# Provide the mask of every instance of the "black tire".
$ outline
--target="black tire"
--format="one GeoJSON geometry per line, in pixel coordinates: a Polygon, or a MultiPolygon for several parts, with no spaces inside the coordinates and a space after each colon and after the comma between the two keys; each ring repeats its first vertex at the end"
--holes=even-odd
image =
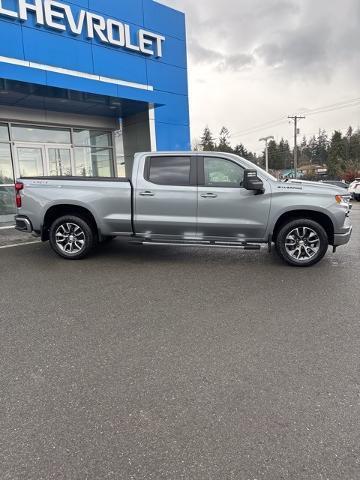
{"type": "Polygon", "coordinates": [[[319,262],[324,256],[328,249],[329,242],[327,234],[324,228],[318,222],[305,218],[291,221],[282,226],[277,235],[275,242],[276,250],[279,256],[289,265],[299,267],[309,267],[319,262]],[[300,235],[295,234],[298,228],[300,235]],[[299,254],[300,258],[294,258],[299,254]]]}
{"type": "Polygon", "coordinates": [[[82,259],[89,255],[89,254],[97,242],[95,233],[89,221],[80,217],[73,215],[66,215],[55,220],[50,227],[49,234],[49,241],[51,246],[55,253],[68,260],[77,260],[82,259]],[[61,238],[65,238],[63,242],[60,242],[61,238]]]}

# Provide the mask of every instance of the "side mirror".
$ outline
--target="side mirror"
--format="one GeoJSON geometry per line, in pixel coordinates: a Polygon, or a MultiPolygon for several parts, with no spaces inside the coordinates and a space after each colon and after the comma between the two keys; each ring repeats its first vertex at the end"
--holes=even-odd
{"type": "Polygon", "coordinates": [[[258,178],[257,173],[257,171],[255,170],[246,169],[244,173],[243,187],[247,190],[254,191],[258,194],[263,193],[264,193],[264,186],[262,180],[258,178]]]}

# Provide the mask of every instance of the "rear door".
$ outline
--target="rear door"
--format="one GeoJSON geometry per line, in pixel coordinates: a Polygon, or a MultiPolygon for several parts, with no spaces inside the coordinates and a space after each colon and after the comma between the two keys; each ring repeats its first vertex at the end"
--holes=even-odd
{"type": "Polygon", "coordinates": [[[236,240],[256,240],[264,238],[267,226],[270,208],[271,197],[270,188],[266,181],[264,182],[265,194],[256,195],[253,191],[245,190],[242,186],[245,168],[233,160],[224,158],[213,156],[199,158],[198,220],[198,234],[200,238],[228,238],[236,240]]]}
{"type": "Polygon", "coordinates": [[[140,161],[135,188],[135,213],[134,217],[136,234],[149,237],[164,236],[171,236],[175,238],[196,238],[197,212],[197,177],[196,156],[188,155],[152,155],[140,161]]]}

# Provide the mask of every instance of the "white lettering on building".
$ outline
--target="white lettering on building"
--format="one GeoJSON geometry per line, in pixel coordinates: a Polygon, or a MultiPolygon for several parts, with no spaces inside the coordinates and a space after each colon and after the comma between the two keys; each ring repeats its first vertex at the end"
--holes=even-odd
{"type": "Polygon", "coordinates": [[[18,11],[9,10],[3,6],[5,0],[0,0],[0,16],[16,18],[23,22],[27,22],[30,15],[34,17],[37,25],[42,25],[55,30],[62,31],[70,30],[73,35],[78,36],[82,35],[85,28],[87,38],[92,39],[96,38],[104,43],[123,48],[158,58],[163,57],[163,45],[165,41],[165,37],[159,34],[153,33],[143,29],[138,30],[136,36],[136,41],[134,41],[135,36],[132,26],[114,19],[105,19],[102,15],[91,13],[85,10],[80,10],[79,14],[75,17],[71,8],[69,5],[53,0],[18,0],[18,11]]]}

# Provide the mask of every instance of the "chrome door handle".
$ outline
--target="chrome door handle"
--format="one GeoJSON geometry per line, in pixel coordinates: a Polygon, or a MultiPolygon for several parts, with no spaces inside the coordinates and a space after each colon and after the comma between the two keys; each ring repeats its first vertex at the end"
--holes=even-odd
{"type": "Polygon", "coordinates": [[[218,196],[217,194],[211,193],[207,193],[205,194],[201,194],[201,197],[204,198],[217,198],[218,196]]]}
{"type": "Polygon", "coordinates": [[[153,197],[156,195],[153,192],[149,191],[143,191],[145,192],[141,192],[140,195],[141,196],[149,197],[153,197]]]}

